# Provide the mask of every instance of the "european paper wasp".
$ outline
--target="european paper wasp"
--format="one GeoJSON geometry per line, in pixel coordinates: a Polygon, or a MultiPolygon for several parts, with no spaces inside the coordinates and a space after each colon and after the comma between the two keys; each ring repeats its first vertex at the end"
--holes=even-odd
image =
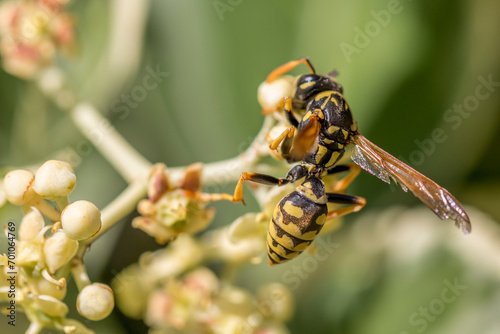
{"type": "MultiPolygon", "coordinates": [[[[342,88],[335,79],[336,71],[323,75],[317,74],[307,57],[285,63],[269,74],[266,80],[269,84],[301,63],[307,65],[311,73],[300,76],[294,86],[295,90],[292,96],[283,96],[278,105],[278,109],[283,109],[290,126],[271,142],[270,148],[274,150],[280,149],[280,155],[290,163],[299,163],[288,172],[285,178],[277,178],[264,174],[243,172],[236,187],[232,201],[243,201],[243,181],[247,180],[268,185],[282,185],[304,179],[302,183],[292,192],[284,197],[276,206],[270,222],[267,237],[267,248],[268,262],[271,266],[289,261],[297,256],[309,246],[328,220],[337,217],[360,210],[367,202],[361,197],[342,193],[360,171],[360,167],[389,184],[391,179],[405,191],[409,190],[433,211],[440,219],[453,219],[466,235],[471,231],[470,220],[462,205],[445,189],[369,141],[359,132],[349,107],[342,94],[342,88]],[[334,192],[325,192],[325,186],[322,178],[328,174],[335,174],[342,172],[350,172],[334,186],[334,192]],[[337,164],[348,146],[355,146],[351,157],[355,164],[337,164]],[[346,204],[346,207],[328,211],[327,203],[346,204]],[[299,121],[295,115],[302,115],[299,121]]],[[[275,110],[263,110],[264,115],[275,110]]]]}

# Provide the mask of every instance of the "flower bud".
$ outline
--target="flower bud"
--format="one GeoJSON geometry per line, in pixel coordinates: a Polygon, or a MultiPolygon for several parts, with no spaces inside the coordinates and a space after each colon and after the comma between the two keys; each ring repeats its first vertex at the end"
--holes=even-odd
{"type": "Polygon", "coordinates": [[[31,189],[30,187],[33,181],[34,177],[33,173],[27,170],[15,170],[10,172],[5,176],[4,181],[4,188],[6,193],[6,197],[8,201],[15,205],[21,205],[26,203],[26,196],[31,189]]]}
{"type": "Polygon", "coordinates": [[[76,182],[76,177],[72,168],[71,165],[65,162],[54,160],[50,160],[46,162],[37,170],[33,187],[34,191],[44,198],[51,200],[67,196],[71,193],[75,186],[76,182]]]}
{"type": "Polygon", "coordinates": [[[46,314],[50,316],[59,317],[64,317],[68,311],[67,305],[56,298],[48,295],[39,295],[34,297],[35,303],[40,310],[46,314]]]}
{"type": "Polygon", "coordinates": [[[45,259],[45,262],[50,273],[54,274],[53,273],[62,266],[70,261],[76,253],[78,249],[78,242],[75,240],[69,238],[63,231],[59,230],[47,238],[44,243],[43,247],[43,251],[45,259]]]}
{"type": "Polygon", "coordinates": [[[45,224],[43,217],[38,210],[34,209],[25,214],[20,224],[19,235],[19,240],[23,241],[27,241],[35,239],[35,238],[42,229],[45,224]]]}
{"type": "Polygon", "coordinates": [[[77,308],[79,313],[85,318],[96,321],[106,318],[112,311],[114,307],[114,299],[113,292],[109,286],[99,283],[94,283],[83,288],[80,292],[77,298],[77,308]]]}
{"type": "Polygon", "coordinates": [[[19,241],[16,246],[17,248],[17,258],[16,265],[21,266],[34,266],[43,261],[42,247],[40,242],[33,240],[28,241],[19,241]]]}
{"type": "Polygon", "coordinates": [[[67,291],[67,284],[58,285],[53,282],[48,281],[45,277],[40,276],[33,280],[36,288],[39,295],[44,295],[51,296],[59,300],[64,299],[67,291]]]}
{"type": "Polygon", "coordinates": [[[277,106],[277,105],[283,97],[290,96],[292,95],[294,89],[294,85],[295,78],[291,76],[282,76],[273,81],[269,83],[265,80],[258,88],[258,100],[261,107],[265,109],[269,108],[273,108],[277,106]]]}
{"type": "Polygon", "coordinates": [[[91,202],[83,200],[79,200],[68,205],[61,214],[61,222],[63,230],[69,238],[76,240],[85,240],[95,235],[100,229],[102,224],[101,219],[101,214],[98,208],[91,202]]]}

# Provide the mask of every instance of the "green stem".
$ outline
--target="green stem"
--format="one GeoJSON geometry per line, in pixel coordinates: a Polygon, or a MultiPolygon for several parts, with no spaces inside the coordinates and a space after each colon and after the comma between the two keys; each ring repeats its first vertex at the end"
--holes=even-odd
{"type": "Polygon", "coordinates": [[[78,291],[81,291],[84,287],[89,285],[92,283],[89,277],[85,266],[81,257],[77,256],[72,260],[71,272],[76,285],[77,285],[78,291]]]}
{"type": "Polygon", "coordinates": [[[75,124],[86,137],[101,153],[116,170],[122,175],[127,182],[130,182],[138,176],[147,174],[151,168],[152,164],[135,150],[116,130],[109,122],[106,118],[101,115],[91,104],[83,103],[79,103],[71,112],[71,116],[75,124]]]}
{"type": "Polygon", "coordinates": [[[135,208],[138,202],[143,198],[144,198],[147,192],[146,186],[147,182],[145,177],[133,182],[117,197],[102,210],[101,215],[102,226],[99,232],[91,238],[81,241],[77,256],[83,256],[88,246],[118,222],[132,212],[135,208]]]}

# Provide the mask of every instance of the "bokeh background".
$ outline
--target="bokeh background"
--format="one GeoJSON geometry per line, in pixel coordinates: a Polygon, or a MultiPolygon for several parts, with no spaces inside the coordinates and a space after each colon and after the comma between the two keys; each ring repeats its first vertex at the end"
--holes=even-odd
{"type": "MultiPolygon", "coordinates": [[[[297,311],[289,325],[290,333],[500,333],[500,239],[496,221],[500,221],[500,42],[500,3],[494,0],[422,1],[369,0],[357,1],[216,0],[149,1],[143,30],[131,30],[117,42],[115,36],[117,1],[75,1],[69,6],[76,19],[78,50],[74,56],[57,60],[80,99],[94,103],[126,139],[151,161],[178,167],[199,161],[207,163],[230,158],[245,150],[264,122],[256,97],[257,87],[272,69],[290,60],[308,56],[319,73],[338,69],[338,77],[360,129],[367,138],[447,188],[472,211],[473,235],[466,239],[449,223],[442,223],[413,197],[363,172],[348,190],[369,200],[361,213],[347,217],[343,228],[324,240],[335,243],[335,251],[326,259],[312,264],[302,259],[270,269],[264,263],[243,268],[235,281],[251,290],[263,282],[280,281],[294,290],[297,311]],[[143,81],[149,70],[158,68],[169,75],[143,99],[124,109],[122,98],[143,81]],[[127,35],[131,42],[127,53],[111,55],[115,43],[127,43],[127,35]]],[[[124,188],[125,182],[76,130],[69,117],[43,96],[36,86],[1,71],[0,76],[0,166],[32,166],[68,149],[78,153],[78,184],[71,199],[89,199],[102,208],[124,188]]],[[[85,259],[92,278],[107,282],[145,251],[159,248],[149,236],[131,228],[129,219],[94,246],[85,259]]],[[[137,333],[144,330],[140,322],[127,320],[116,311],[109,320],[87,325],[103,333],[137,333]]],[[[226,225],[245,212],[257,210],[256,202],[248,198],[249,207],[219,202],[213,227],[226,225]]],[[[0,209],[1,223],[22,217],[17,207],[7,206],[0,209]]],[[[221,185],[220,191],[231,192],[235,184],[221,185]]],[[[121,19],[127,19],[126,9],[122,9],[121,19]]],[[[121,22],[122,28],[138,26],[121,22]]],[[[302,66],[292,73],[306,72],[302,66]]]]}

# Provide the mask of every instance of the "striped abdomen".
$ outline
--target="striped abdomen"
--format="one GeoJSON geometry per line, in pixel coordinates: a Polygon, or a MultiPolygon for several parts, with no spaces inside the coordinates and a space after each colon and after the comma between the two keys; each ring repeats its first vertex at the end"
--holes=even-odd
{"type": "Polygon", "coordinates": [[[268,262],[270,266],[286,262],[296,257],[305,250],[319,233],[325,222],[328,211],[325,198],[323,182],[318,179],[307,180],[294,191],[283,198],[276,206],[270,223],[267,238],[267,244],[268,262]]]}

